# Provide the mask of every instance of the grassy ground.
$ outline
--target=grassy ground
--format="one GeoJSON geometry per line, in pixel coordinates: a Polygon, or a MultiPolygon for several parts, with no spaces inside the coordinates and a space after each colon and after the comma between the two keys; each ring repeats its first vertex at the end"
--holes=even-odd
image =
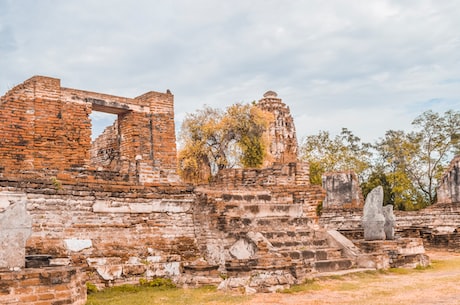
{"type": "Polygon", "coordinates": [[[268,294],[259,294],[247,296],[237,292],[229,293],[217,291],[215,287],[205,287],[197,289],[183,289],[162,287],[134,286],[122,286],[109,289],[89,295],[87,305],[157,305],[176,305],[180,304],[197,305],[252,304],[256,305],[269,304],[294,304],[298,305],[305,304],[444,304],[460,304],[460,287],[456,284],[460,282],[460,255],[450,255],[444,256],[437,254],[432,261],[432,265],[428,268],[406,269],[392,269],[384,271],[376,271],[351,274],[343,276],[334,276],[308,281],[301,285],[296,285],[280,293],[268,294]]]}
{"type": "Polygon", "coordinates": [[[205,287],[194,289],[187,289],[171,288],[136,286],[127,285],[108,289],[89,295],[87,305],[164,305],[177,305],[182,304],[186,305],[203,304],[241,304],[250,300],[251,297],[235,293],[230,294],[217,291],[215,287],[205,287]]]}

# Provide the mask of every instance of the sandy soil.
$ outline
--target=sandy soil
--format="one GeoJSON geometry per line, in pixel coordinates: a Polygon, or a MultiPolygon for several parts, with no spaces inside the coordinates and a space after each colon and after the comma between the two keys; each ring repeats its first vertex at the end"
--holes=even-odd
{"type": "MultiPolygon", "coordinates": [[[[256,305],[280,305],[327,304],[443,304],[453,305],[460,304],[460,263],[449,269],[444,268],[439,270],[433,269],[407,274],[386,274],[375,278],[365,279],[352,277],[345,280],[329,279],[320,281],[322,289],[292,294],[275,293],[271,294],[258,294],[247,304],[256,305]]],[[[460,253],[428,251],[431,260],[437,260],[460,259],[460,253]]]]}

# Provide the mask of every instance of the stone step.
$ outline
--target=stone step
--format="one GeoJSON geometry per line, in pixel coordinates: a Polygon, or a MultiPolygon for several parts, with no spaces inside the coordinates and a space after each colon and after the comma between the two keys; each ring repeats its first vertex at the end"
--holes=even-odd
{"type": "Polygon", "coordinates": [[[256,218],[246,217],[228,217],[224,215],[218,217],[218,228],[223,231],[233,231],[239,229],[247,231],[268,232],[272,231],[275,228],[283,228],[288,232],[292,231],[303,230],[307,231],[311,230],[311,220],[305,217],[303,218],[295,218],[287,216],[265,217],[256,218]]]}
{"type": "Polygon", "coordinates": [[[311,241],[277,241],[269,240],[273,247],[278,248],[295,248],[308,247],[312,246],[311,241]]]}
{"type": "Polygon", "coordinates": [[[328,247],[328,243],[327,240],[323,239],[313,239],[302,241],[304,240],[292,240],[268,239],[272,245],[276,248],[300,248],[304,247],[309,248],[328,247]]]}
{"type": "Polygon", "coordinates": [[[312,274],[312,277],[317,278],[332,276],[340,276],[349,274],[354,273],[364,272],[369,271],[374,271],[377,269],[373,268],[349,268],[351,269],[346,269],[334,271],[324,272],[316,273],[312,274]]]}
{"type": "Polygon", "coordinates": [[[268,232],[274,228],[280,228],[280,225],[288,231],[294,231],[298,228],[304,226],[307,230],[311,224],[311,220],[305,217],[303,218],[295,218],[287,216],[278,216],[276,217],[265,217],[256,219],[255,222],[259,228],[266,227],[268,232]]]}
{"type": "Polygon", "coordinates": [[[308,249],[298,250],[284,249],[279,251],[283,256],[290,257],[293,261],[300,260],[304,261],[305,260],[321,261],[326,260],[342,259],[342,252],[340,248],[331,247],[331,248],[314,248],[308,249]]]}
{"type": "Polygon", "coordinates": [[[314,233],[315,234],[313,230],[297,230],[287,231],[283,230],[285,231],[269,231],[261,232],[268,240],[273,241],[311,241],[316,238],[315,237],[314,233]]]}
{"type": "Polygon", "coordinates": [[[314,269],[318,272],[331,272],[341,270],[351,269],[354,265],[352,260],[343,258],[342,259],[324,260],[315,261],[314,265],[314,269]]]}

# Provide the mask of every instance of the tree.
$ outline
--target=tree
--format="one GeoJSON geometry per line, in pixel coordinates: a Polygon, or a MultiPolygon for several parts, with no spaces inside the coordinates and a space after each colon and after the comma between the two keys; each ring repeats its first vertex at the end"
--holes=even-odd
{"type": "Polygon", "coordinates": [[[429,204],[435,203],[436,195],[437,182],[443,173],[447,164],[452,157],[454,152],[458,150],[460,129],[460,112],[450,111],[445,112],[443,116],[430,110],[417,117],[411,124],[416,127],[416,131],[410,133],[408,137],[413,144],[417,146],[417,153],[414,155],[413,160],[408,166],[408,173],[410,177],[420,189],[429,204]]]}
{"type": "Polygon", "coordinates": [[[384,203],[393,205],[396,209],[403,210],[414,209],[414,202],[419,202],[419,191],[414,185],[408,174],[408,167],[413,161],[413,157],[417,152],[417,146],[413,144],[403,131],[395,131],[391,130],[386,132],[385,137],[376,143],[374,146],[376,153],[373,161],[372,170],[368,180],[361,185],[365,197],[376,185],[381,185],[384,190],[384,203]]]}
{"type": "MultiPolygon", "coordinates": [[[[411,123],[416,129],[408,134],[402,131],[387,131],[384,138],[377,142],[374,146],[378,156],[374,165],[373,177],[380,175],[382,181],[387,181],[387,189],[391,190],[386,201],[392,204],[398,209],[407,210],[419,209],[434,203],[436,199],[436,192],[437,184],[450,159],[458,148],[460,127],[460,112],[448,111],[442,115],[426,110],[411,123]]],[[[366,189],[363,193],[367,192],[371,184],[368,184],[366,189]]]]}
{"type": "Polygon", "coordinates": [[[188,114],[182,124],[179,139],[182,147],[178,152],[179,166],[179,173],[185,181],[197,183],[208,181],[212,177],[218,174],[220,170],[239,166],[244,167],[260,167],[266,155],[266,144],[263,138],[263,134],[271,117],[253,104],[235,104],[227,108],[225,112],[220,110],[207,107],[192,114],[188,114]]]}
{"type": "Polygon", "coordinates": [[[361,180],[363,180],[370,165],[370,144],[364,143],[349,130],[343,127],[341,133],[333,138],[330,135],[327,131],[320,131],[317,135],[307,136],[303,142],[300,149],[300,159],[309,162],[310,166],[310,180],[312,184],[322,184],[322,174],[326,172],[337,171],[344,171],[353,170],[361,180]]]}

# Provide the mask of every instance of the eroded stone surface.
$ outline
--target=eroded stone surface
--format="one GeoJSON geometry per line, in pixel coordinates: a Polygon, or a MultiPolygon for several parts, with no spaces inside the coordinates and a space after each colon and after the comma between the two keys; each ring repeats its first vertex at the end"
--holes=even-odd
{"type": "Polygon", "coordinates": [[[92,246],[92,241],[88,239],[65,239],[64,242],[66,248],[71,251],[76,252],[82,251],[84,249],[91,248],[92,246]]]}
{"type": "Polygon", "coordinates": [[[373,240],[385,240],[385,233],[384,228],[385,222],[385,218],[383,214],[383,188],[379,186],[375,188],[367,195],[364,207],[362,223],[364,231],[364,239],[368,241],[373,240]]]}
{"type": "Polygon", "coordinates": [[[25,195],[20,193],[0,192],[1,201],[4,202],[6,207],[0,214],[0,268],[5,268],[13,270],[24,267],[25,265],[25,248],[26,242],[32,232],[32,219],[27,210],[27,203],[25,195]],[[6,206],[7,201],[10,205],[6,206]]]}
{"type": "Polygon", "coordinates": [[[383,206],[383,214],[385,218],[384,228],[386,240],[392,240],[395,238],[394,233],[395,235],[395,230],[394,228],[396,219],[393,210],[393,205],[385,205],[387,206],[383,206]]]}
{"type": "Polygon", "coordinates": [[[229,252],[231,256],[237,259],[247,259],[252,258],[256,251],[256,247],[255,244],[247,239],[241,239],[236,242],[230,247],[229,252]]]}
{"type": "Polygon", "coordinates": [[[104,265],[100,266],[97,266],[96,269],[97,272],[104,280],[109,281],[120,278],[122,274],[123,269],[121,265],[104,265]]]}
{"type": "Polygon", "coordinates": [[[322,186],[326,192],[326,197],[323,203],[323,209],[359,208],[362,208],[364,202],[358,179],[355,173],[350,171],[351,172],[341,172],[325,173],[322,177],[322,186]]]}

